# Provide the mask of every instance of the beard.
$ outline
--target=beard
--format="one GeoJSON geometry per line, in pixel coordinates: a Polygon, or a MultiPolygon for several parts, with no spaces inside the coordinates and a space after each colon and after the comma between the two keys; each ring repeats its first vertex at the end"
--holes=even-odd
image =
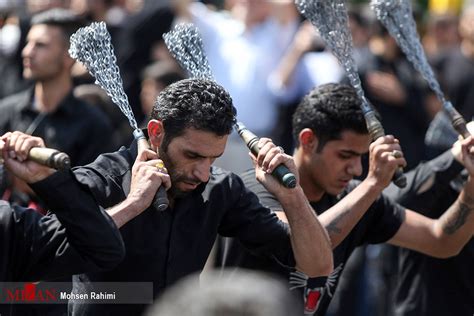
{"type": "Polygon", "coordinates": [[[196,183],[201,183],[198,179],[188,177],[182,173],[177,170],[176,165],[168,154],[167,150],[163,149],[162,144],[158,149],[158,153],[160,158],[163,162],[168,171],[170,177],[171,183],[171,188],[167,191],[172,197],[177,198],[185,197],[194,191],[186,191],[180,190],[176,185],[181,182],[196,183]]]}

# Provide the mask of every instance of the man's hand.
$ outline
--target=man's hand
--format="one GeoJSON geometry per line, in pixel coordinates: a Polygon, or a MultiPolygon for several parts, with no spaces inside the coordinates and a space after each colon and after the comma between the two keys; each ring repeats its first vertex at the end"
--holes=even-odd
{"type": "Polygon", "coordinates": [[[140,148],[139,150],[136,159],[132,168],[132,174],[130,191],[126,199],[117,205],[107,210],[107,212],[112,218],[119,229],[132,219],[140,214],[152,204],[154,197],[160,186],[164,185],[167,190],[171,187],[171,181],[163,162],[158,157],[157,153],[150,149],[146,148],[140,148]]]}
{"type": "Polygon", "coordinates": [[[55,172],[55,170],[32,161],[28,160],[28,154],[31,148],[36,147],[45,147],[44,142],[41,138],[14,131],[16,132],[9,132],[0,137],[0,148],[6,169],[12,174],[17,177],[28,183],[33,183],[42,180],[55,172]]]}
{"type": "Polygon", "coordinates": [[[161,185],[164,185],[167,190],[171,187],[171,181],[166,168],[164,166],[163,161],[159,159],[157,153],[149,149],[144,149],[139,151],[132,169],[132,175],[130,191],[127,199],[133,201],[138,208],[139,213],[150,206],[156,193],[161,185]]]}
{"type": "Polygon", "coordinates": [[[471,178],[473,178],[474,176],[474,137],[472,136],[471,136],[467,138],[460,141],[461,150],[460,155],[461,153],[461,157],[462,163],[468,172],[471,178]]]}
{"type": "Polygon", "coordinates": [[[260,149],[257,157],[251,154],[252,159],[256,168],[256,176],[258,181],[262,183],[269,192],[276,195],[282,189],[289,190],[281,184],[278,179],[271,174],[279,164],[284,164],[296,177],[298,183],[298,173],[292,157],[284,153],[281,148],[272,143],[271,139],[265,138],[260,138],[258,145],[260,149]]]}
{"type": "Polygon", "coordinates": [[[380,137],[369,146],[369,171],[367,176],[367,180],[372,182],[372,184],[379,188],[381,191],[389,185],[397,168],[406,166],[406,160],[404,159],[398,139],[397,139],[390,135],[380,137]]]}
{"type": "MultiPolygon", "coordinates": [[[[456,160],[460,163],[464,165],[462,149],[462,144],[465,140],[460,135],[459,138],[453,145],[451,149],[451,152],[456,160]]],[[[474,135],[474,121],[473,121],[466,123],[466,126],[471,135],[474,135]]],[[[474,149],[472,146],[468,149],[473,155],[474,153],[474,149]]]]}

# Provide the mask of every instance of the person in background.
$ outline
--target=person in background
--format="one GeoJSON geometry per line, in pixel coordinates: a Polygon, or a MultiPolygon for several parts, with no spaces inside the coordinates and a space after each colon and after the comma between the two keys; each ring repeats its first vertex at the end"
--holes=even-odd
{"type": "MultiPolygon", "coordinates": [[[[103,137],[112,133],[112,127],[106,116],[97,108],[93,107],[74,97],[71,71],[74,61],[68,54],[69,38],[82,24],[80,19],[70,11],[63,9],[56,8],[39,13],[32,18],[32,24],[27,37],[27,43],[22,52],[23,60],[23,77],[35,82],[32,88],[10,96],[0,101],[0,133],[14,130],[40,137],[45,141],[46,146],[57,149],[68,154],[73,166],[91,162],[97,155],[105,151],[112,150],[116,146],[110,142],[104,142],[103,137]]],[[[31,190],[19,179],[12,176],[10,190],[2,193],[4,198],[26,206],[32,201],[37,209],[41,209],[41,201],[36,200],[31,190]]]]}

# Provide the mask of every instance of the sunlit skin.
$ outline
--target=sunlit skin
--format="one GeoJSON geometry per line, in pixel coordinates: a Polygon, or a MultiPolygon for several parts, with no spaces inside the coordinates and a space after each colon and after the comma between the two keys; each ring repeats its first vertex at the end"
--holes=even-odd
{"type": "Polygon", "coordinates": [[[172,185],[170,192],[174,195],[181,195],[189,192],[195,189],[200,184],[208,181],[210,174],[210,167],[215,160],[223,154],[228,136],[219,136],[213,133],[192,128],[187,128],[183,134],[172,139],[165,152],[160,145],[159,155],[166,167],[170,176],[172,185]]]}
{"type": "Polygon", "coordinates": [[[319,153],[317,150],[317,139],[313,134],[313,138],[304,145],[311,147],[304,151],[300,149],[300,153],[296,153],[295,161],[299,170],[302,187],[310,201],[319,201],[325,192],[334,195],[338,195],[346,187],[351,179],[362,174],[361,156],[368,152],[371,139],[368,134],[361,134],[348,130],[341,132],[341,139],[328,141],[319,153]]]}

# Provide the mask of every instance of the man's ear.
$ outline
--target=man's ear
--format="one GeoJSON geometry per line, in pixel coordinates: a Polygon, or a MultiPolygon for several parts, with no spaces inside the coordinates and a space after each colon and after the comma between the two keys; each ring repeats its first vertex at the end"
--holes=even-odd
{"type": "Polygon", "coordinates": [[[313,153],[319,142],[318,138],[310,128],[305,128],[299,132],[299,140],[300,146],[303,150],[304,152],[309,153],[313,153]]]}
{"type": "Polygon", "coordinates": [[[162,143],[164,136],[164,128],[162,122],[158,120],[152,119],[148,122],[148,123],[147,127],[150,145],[151,145],[152,149],[156,151],[162,143]]]}

